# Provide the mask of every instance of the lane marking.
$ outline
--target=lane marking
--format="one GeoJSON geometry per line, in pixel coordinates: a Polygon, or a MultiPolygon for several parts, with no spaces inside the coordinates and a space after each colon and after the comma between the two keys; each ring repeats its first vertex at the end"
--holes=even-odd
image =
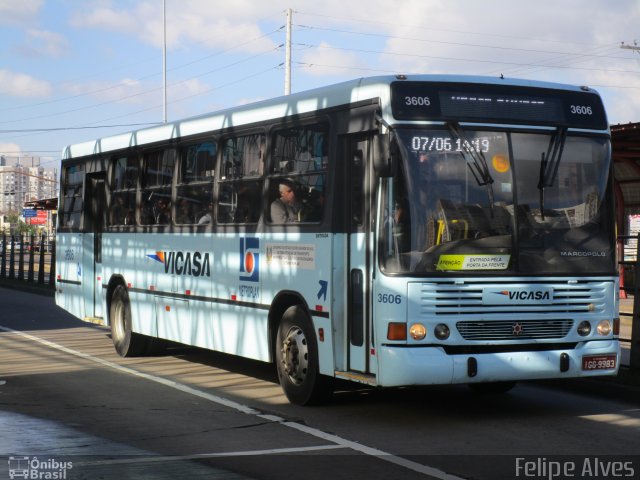
{"type": "Polygon", "coordinates": [[[390,453],[349,440],[297,422],[288,421],[281,417],[264,413],[251,407],[229,399],[208,393],[166,378],[160,377],[146,373],[66,347],[36,336],[0,325],[0,331],[14,334],[51,348],[121,372],[154,382],[235,410],[245,414],[250,415],[305,433],[314,437],[335,443],[340,448],[348,448],[410,470],[442,480],[463,480],[462,478],[447,473],[441,470],[394,455],[390,453]]]}
{"type": "Polygon", "coordinates": [[[221,458],[247,456],[260,456],[265,455],[295,453],[342,449],[343,447],[339,445],[320,445],[322,446],[299,447],[244,451],[207,453],[187,455],[165,456],[136,456],[135,458],[117,459],[101,460],[82,462],[74,462],[74,465],[85,466],[109,465],[166,462],[199,460],[211,458],[221,458]]]}

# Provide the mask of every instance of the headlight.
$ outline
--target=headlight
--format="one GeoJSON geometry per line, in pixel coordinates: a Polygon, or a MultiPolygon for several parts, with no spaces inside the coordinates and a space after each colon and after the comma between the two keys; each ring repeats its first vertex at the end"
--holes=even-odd
{"type": "Polygon", "coordinates": [[[440,340],[444,340],[448,339],[450,335],[450,331],[449,327],[445,324],[442,323],[435,326],[434,333],[435,337],[440,340]]]}
{"type": "Polygon", "coordinates": [[[578,326],[577,331],[580,336],[588,336],[591,332],[591,326],[590,322],[586,321],[582,321],[578,326]]]}

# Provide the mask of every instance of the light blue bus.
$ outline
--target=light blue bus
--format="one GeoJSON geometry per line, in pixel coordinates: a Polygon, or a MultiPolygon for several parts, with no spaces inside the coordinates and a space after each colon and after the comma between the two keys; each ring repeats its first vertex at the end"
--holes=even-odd
{"type": "Polygon", "coordinates": [[[590,88],[502,78],[418,75],[364,78],[67,147],[63,152],[57,249],[57,304],[78,317],[110,327],[117,352],[123,356],[144,355],[168,340],[276,364],[283,391],[292,403],[311,404],[327,399],[336,377],[379,387],[463,383],[482,390],[508,390],[517,380],[616,375],[620,359],[613,183],[609,126],[600,96],[590,88]]]}

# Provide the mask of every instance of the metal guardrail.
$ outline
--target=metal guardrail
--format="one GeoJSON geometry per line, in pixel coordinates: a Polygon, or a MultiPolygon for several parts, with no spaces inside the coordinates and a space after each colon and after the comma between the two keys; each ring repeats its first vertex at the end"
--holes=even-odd
{"type": "Polygon", "coordinates": [[[0,279],[6,279],[25,282],[33,284],[55,288],[55,237],[15,235],[11,236],[3,233],[0,242],[0,279]]]}

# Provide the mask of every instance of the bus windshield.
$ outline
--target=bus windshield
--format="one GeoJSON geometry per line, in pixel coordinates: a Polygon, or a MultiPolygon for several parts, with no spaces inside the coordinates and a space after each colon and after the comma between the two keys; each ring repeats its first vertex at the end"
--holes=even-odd
{"type": "Polygon", "coordinates": [[[610,273],[615,270],[615,248],[612,236],[614,209],[607,191],[610,184],[610,143],[608,138],[568,135],[564,132],[524,133],[463,129],[454,124],[447,130],[397,129],[402,159],[397,175],[387,181],[383,203],[383,220],[380,224],[381,268],[387,273],[431,274],[440,272],[545,274],[610,273]]]}

